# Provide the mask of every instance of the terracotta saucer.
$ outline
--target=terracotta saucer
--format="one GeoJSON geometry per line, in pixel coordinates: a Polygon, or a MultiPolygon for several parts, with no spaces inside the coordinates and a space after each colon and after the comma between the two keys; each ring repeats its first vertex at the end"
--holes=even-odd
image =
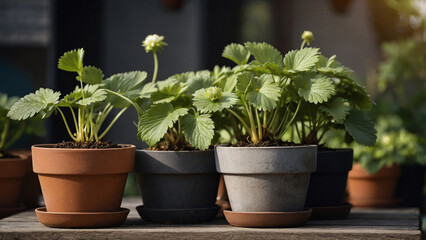
{"type": "Polygon", "coordinates": [[[303,211],[293,212],[235,212],[228,210],[224,210],[224,214],[227,221],[232,225],[238,227],[252,227],[259,228],[282,227],[292,227],[304,225],[309,219],[312,213],[312,209],[307,209],[303,211]]]}
{"type": "Polygon", "coordinates": [[[39,221],[44,225],[48,227],[61,228],[90,228],[107,227],[116,226],[121,224],[125,221],[130,210],[122,207],[119,211],[113,212],[47,212],[45,207],[41,207],[34,210],[37,216],[39,221]]]}
{"type": "Polygon", "coordinates": [[[197,223],[214,220],[221,206],[216,205],[212,207],[204,208],[180,209],[159,209],[145,208],[143,205],[136,207],[137,210],[142,219],[147,222],[161,223],[172,224],[180,224],[197,223]]]}
{"type": "Polygon", "coordinates": [[[326,220],[343,219],[347,218],[350,213],[352,206],[350,203],[346,203],[346,204],[339,206],[318,207],[311,207],[312,211],[312,216],[311,214],[310,220],[326,220]]]}
{"type": "Polygon", "coordinates": [[[26,209],[24,204],[20,204],[16,207],[2,208],[0,208],[0,219],[7,217],[20,212],[26,209]]]}
{"type": "Polygon", "coordinates": [[[349,198],[349,202],[351,202],[354,207],[371,207],[384,208],[388,208],[397,207],[400,202],[400,199],[396,198],[388,199],[377,199],[357,198],[349,198]]]}

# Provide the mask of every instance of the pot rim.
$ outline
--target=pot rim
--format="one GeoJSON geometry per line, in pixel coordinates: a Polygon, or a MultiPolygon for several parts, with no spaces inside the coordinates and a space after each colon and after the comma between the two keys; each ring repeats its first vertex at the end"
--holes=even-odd
{"type": "Polygon", "coordinates": [[[244,149],[279,149],[283,149],[300,148],[317,148],[318,145],[308,144],[310,145],[306,145],[288,146],[277,146],[259,147],[236,147],[219,145],[215,145],[215,148],[228,148],[241,150],[244,149]]]}
{"type": "Polygon", "coordinates": [[[53,151],[116,151],[122,149],[136,148],[136,146],[131,144],[118,144],[118,145],[123,147],[119,148],[104,148],[100,149],[92,148],[94,149],[76,148],[53,148],[52,146],[56,144],[36,144],[31,146],[31,149],[49,149],[53,151]]]}
{"type": "Polygon", "coordinates": [[[152,152],[156,152],[173,153],[185,153],[202,152],[209,152],[214,151],[214,149],[200,150],[185,150],[173,151],[169,150],[165,151],[161,150],[150,150],[146,148],[142,149],[143,148],[137,148],[136,151],[152,152]]]}

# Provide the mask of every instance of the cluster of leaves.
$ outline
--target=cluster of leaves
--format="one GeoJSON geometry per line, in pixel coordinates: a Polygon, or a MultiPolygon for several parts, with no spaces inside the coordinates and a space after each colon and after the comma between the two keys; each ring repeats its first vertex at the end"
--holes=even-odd
{"type": "MultiPolygon", "coordinates": [[[[139,115],[138,134],[138,138],[144,141],[149,145],[151,149],[160,149],[165,148],[169,145],[191,146],[197,149],[204,150],[209,148],[212,144],[215,134],[215,116],[204,110],[207,106],[198,108],[193,106],[193,98],[202,91],[206,92],[205,88],[214,85],[215,77],[220,70],[216,68],[214,72],[207,71],[189,72],[174,75],[163,81],[146,84],[144,88],[149,89],[143,94],[145,99],[149,101],[149,105],[148,109],[139,115]]],[[[224,93],[217,100],[224,105],[235,103],[236,99],[232,98],[232,94],[224,93]]],[[[221,106],[210,106],[216,109],[220,110],[221,106]]],[[[209,94],[215,95],[214,91],[209,94]]]]}
{"type": "Polygon", "coordinates": [[[380,170],[384,166],[399,165],[403,163],[408,164],[412,164],[414,163],[424,165],[426,164],[426,139],[419,137],[414,134],[409,132],[403,128],[403,122],[401,118],[396,115],[391,115],[381,115],[378,119],[376,124],[378,132],[378,142],[372,147],[367,147],[354,144],[346,144],[341,142],[339,134],[335,133],[335,136],[327,140],[328,144],[334,147],[350,147],[354,149],[354,160],[360,164],[365,170],[371,174],[373,174],[380,170]]]}
{"type": "Polygon", "coordinates": [[[232,124],[233,134],[240,140],[249,137],[249,141],[255,143],[266,140],[282,139],[287,130],[294,126],[302,143],[318,144],[322,137],[316,137],[319,132],[323,134],[332,127],[343,127],[358,142],[365,145],[373,145],[376,138],[374,124],[364,110],[371,108],[371,102],[364,88],[349,76],[351,71],[335,60],[335,56],[328,58],[321,55],[318,48],[307,47],[291,51],[284,56],[272,46],[266,43],[253,43],[249,42],[244,45],[238,44],[229,44],[224,50],[222,56],[236,62],[237,66],[230,70],[225,69],[217,75],[214,85],[218,88],[217,92],[227,93],[232,101],[226,106],[216,98],[212,98],[206,93],[209,89],[201,89],[194,94],[194,106],[207,113],[214,113],[224,109],[233,115],[229,123],[238,122],[238,124],[232,124]],[[249,62],[251,55],[253,60],[249,62]]]}
{"type": "Polygon", "coordinates": [[[20,99],[11,108],[7,115],[10,118],[14,120],[24,120],[36,116],[42,119],[49,117],[53,112],[57,112],[61,115],[69,135],[75,142],[85,142],[100,141],[106,134],[122,114],[132,105],[138,107],[134,102],[141,98],[141,89],[143,81],[146,79],[146,73],[137,71],[117,74],[110,77],[104,80],[104,76],[101,70],[92,66],[83,66],[84,49],[78,49],[67,52],[59,59],[58,68],[66,71],[78,73],[76,79],[78,83],[75,90],[61,98],[61,93],[45,88],[41,88],[34,93],[29,94],[20,99]],[[115,107],[121,109],[101,133],[101,128],[108,116],[115,107]],[[74,125],[70,126],[64,112],[68,108],[74,125]]]}
{"type": "Polygon", "coordinates": [[[0,93],[0,158],[4,155],[3,151],[9,149],[16,141],[20,139],[23,134],[40,136],[44,136],[45,133],[43,125],[43,121],[40,119],[31,119],[21,122],[15,121],[10,119],[7,114],[13,104],[17,102],[20,99],[17,97],[8,97],[5,93],[0,93]]]}

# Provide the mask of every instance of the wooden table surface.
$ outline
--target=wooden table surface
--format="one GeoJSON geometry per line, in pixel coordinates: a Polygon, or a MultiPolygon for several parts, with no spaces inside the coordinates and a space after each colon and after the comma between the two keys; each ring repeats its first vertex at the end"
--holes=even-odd
{"type": "Polygon", "coordinates": [[[142,204],[140,198],[124,198],[122,206],[130,209],[131,211],[125,223],[121,226],[113,228],[85,229],[58,229],[45,227],[38,222],[33,210],[28,211],[0,220],[0,240],[11,239],[219,239],[241,239],[245,240],[254,239],[421,239],[421,233],[419,227],[419,210],[414,208],[402,209],[368,209],[354,208],[348,218],[343,220],[309,221],[305,226],[294,228],[271,228],[267,229],[245,228],[239,228],[230,226],[223,217],[209,223],[186,225],[169,225],[144,223],[136,212],[135,207],[142,204]]]}

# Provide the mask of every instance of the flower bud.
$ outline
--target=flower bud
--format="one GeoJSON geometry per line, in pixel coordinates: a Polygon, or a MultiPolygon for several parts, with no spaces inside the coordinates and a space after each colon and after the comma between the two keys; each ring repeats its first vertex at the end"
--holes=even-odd
{"type": "Polygon", "coordinates": [[[142,46],[145,48],[146,52],[153,51],[153,52],[157,52],[157,51],[161,52],[163,46],[167,46],[167,43],[163,42],[164,38],[164,36],[160,36],[156,34],[152,34],[154,35],[148,35],[144,41],[142,42],[142,46]]]}
{"type": "Polygon", "coordinates": [[[220,99],[222,96],[222,90],[220,88],[216,87],[211,87],[209,88],[208,88],[206,92],[205,97],[211,101],[214,101],[220,99]]]}
{"type": "Polygon", "coordinates": [[[313,33],[310,31],[304,31],[301,37],[309,46],[310,42],[314,40],[313,33]]]}

